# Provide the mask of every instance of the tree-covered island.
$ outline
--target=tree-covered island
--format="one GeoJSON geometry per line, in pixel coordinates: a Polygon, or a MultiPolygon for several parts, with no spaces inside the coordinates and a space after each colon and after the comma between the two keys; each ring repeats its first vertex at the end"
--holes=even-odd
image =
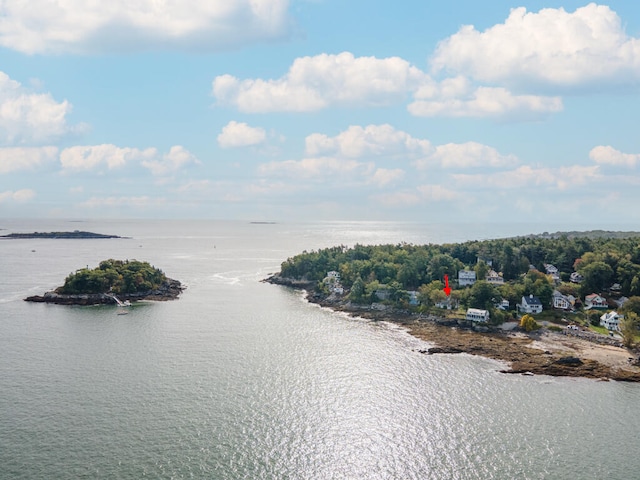
{"type": "Polygon", "coordinates": [[[14,233],[0,236],[1,239],[119,239],[124,237],[112,235],[96,233],[84,231],[75,230],[73,231],[51,232],[14,233]]]}
{"type": "Polygon", "coordinates": [[[66,304],[90,305],[91,304],[116,303],[114,296],[121,300],[128,300],[132,301],[145,299],[160,300],[168,300],[177,298],[183,288],[179,281],[168,278],[162,271],[146,262],[134,260],[119,260],[109,259],[101,262],[95,269],[83,268],[67,276],[62,286],[41,296],[27,297],[26,301],[66,304]]]}
{"type": "MultiPolygon", "coordinates": [[[[549,332],[583,338],[610,347],[634,347],[640,340],[638,329],[640,310],[640,239],[636,233],[606,232],[598,231],[591,235],[584,233],[542,235],[438,245],[415,245],[409,244],[340,246],[302,253],[284,261],[279,272],[267,281],[307,289],[311,301],[366,317],[396,321],[400,319],[414,331],[426,318],[440,325],[455,326],[456,330],[473,329],[505,336],[500,327],[506,323],[517,324],[515,331],[544,333],[549,332]],[[450,296],[445,295],[445,276],[451,288],[450,296]],[[469,313],[484,312],[480,320],[469,313]]],[[[447,341],[440,330],[438,339],[428,338],[457,351],[471,351],[470,343],[477,347],[480,337],[476,334],[462,342],[465,346],[447,341]]],[[[593,376],[568,363],[556,374],[551,368],[543,372],[532,364],[523,369],[552,374],[593,376]]],[[[594,376],[611,378],[616,376],[608,371],[594,376]]],[[[637,358],[638,350],[628,350],[628,356],[637,358]]],[[[493,358],[512,360],[494,352],[493,358]]],[[[636,371],[634,379],[640,380],[640,369],[636,371]]]]}

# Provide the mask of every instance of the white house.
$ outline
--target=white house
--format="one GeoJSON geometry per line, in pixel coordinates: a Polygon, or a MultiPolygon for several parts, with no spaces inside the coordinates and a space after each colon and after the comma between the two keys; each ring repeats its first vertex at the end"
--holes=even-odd
{"type": "Polygon", "coordinates": [[[545,269],[547,274],[552,275],[556,275],[559,273],[558,268],[551,264],[544,264],[545,269]]]}
{"type": "Polygon", "coordinates": [[[611,311],[604,314],[600,317],[600,325],[612,331],[619,331],[620,327],[619,325],[624,316],[620,315],[615,311],[611,311]]]}
{"type": "Polygon", "coordinates": [[[445,299],[434,304],[438,308],[440,308],[450,310],[457,308],[458,308],[459,302],[456,300],[451,297],[453,296],[447,296],[445,299]]]}
{"type": "Polygon", "coordinates": [[[606,309],[608,306],[607,300],[603,297],[595,293],[585,296],[585,309],[602,308],[606,309]]]}
{"type": "Polygon", "coordinates": [[[476,275],[475,271],[461,270],[458,273],[458,282],[459,286],[466,286],[473,285],[476,280],[476,275]]]}
{"type": "Polygon", "coordinates": [[[323,282],[327,284],[330,292],[342,295],[344,293],[344,289],[340,282],[340,276],[339,272],[335,271],[329,271],[323,281],[323,282]]]}
{"type": "Polygon", "coordinates": [[[574,307],[575,301],[575,297],[571,296],[566,296],[557,290],[553,291],[553,308],[557,309],[566,310],[570,310],[574,307]]]}
{"type": "Polygon", "coordinates": [[[507,299],[502,299],[501,302],[500,302],[496,304],[496,308],[497,308],[504,311],[509,310],[510,306],[509,300],[507,299]]]}
{"type": "Polygon", "coordinates": [[[466,311],[466,320],[474,322],[480,322],[485,323],[489,320],[490,316],[489,311],[480,309],[470,308],[466,311]]]}
{"type": "Polygon", "coordinates": [[[327,278],[334,281],[340,281],[340,273],[336,271],[329,271],[328,273],[327,271],[326,278],[327,278]]]}
{"type": "Polygon", "coordinates": [[[531,294],[531,295],[527,296],[523,296],[520,306],[520,310],[525,313],[534,314],[540,313],[544,310],[541,302],[539,298],[531,294]]]}
{"type": "Polygon", "coordinates": [[[503,277],[493,270],[490,270],[487,275],[485,279],[488,283],[495,285],[503,285],[504,281],[503,277]]]}

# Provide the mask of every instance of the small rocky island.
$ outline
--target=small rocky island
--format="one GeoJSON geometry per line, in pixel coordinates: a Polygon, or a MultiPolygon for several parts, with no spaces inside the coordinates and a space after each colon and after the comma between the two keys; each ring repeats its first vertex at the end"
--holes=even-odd
{"type": "Polygon", "coordinates": [[[1,235],[0,238],[5,239],[111,239],[124,238],[116,235],[109,235],[83,231],[76,230],[71,232],[43,232],[21,233],[13,233],[6,235],[1,235]]]}
{"type": "Polygon", "coordinates": [[[24,301],[68,305],[84,305],[117,304],[121,302],[147,300],[164,301],[177,299],[184,288],[178,280],[170,279],[159,269],[152,266],[147,262],[142,262],[135,260],[119,260],[109,259],[101,262],[97,268],[93,269],[83,268],[69,275],[65,280],[64,285],[41,296],[37,295],[28,297],[24,301]]]}

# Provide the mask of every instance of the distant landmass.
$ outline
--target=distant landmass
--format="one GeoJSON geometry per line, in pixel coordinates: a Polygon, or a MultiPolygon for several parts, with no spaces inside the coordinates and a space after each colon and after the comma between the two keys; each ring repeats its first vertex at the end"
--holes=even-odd
{"type": "Polygon", "coordinates": [[[578,238],[601,239],[601,238],[608,239],[608,238],[617,239],[633,238],[640,237],[640,232],[634,231],[619,231],[597,230],[592,230],[588,231],[566,231],[564,232],[560,231],[552,233],[546,232],[539,234],[532,234],[524,237],[533,238],[539,238],[556,239],[564,237],[571,239],[578,238]]]}
{"type": "Polygon", "coordinates": [[[11,239],[87,239],[102,239],[127,238],[114,235],[109,235],[83,231],[76,230],[71,232],[43,232],[21,233],[13,233],[0,236],[0,238],[11,239]]]}

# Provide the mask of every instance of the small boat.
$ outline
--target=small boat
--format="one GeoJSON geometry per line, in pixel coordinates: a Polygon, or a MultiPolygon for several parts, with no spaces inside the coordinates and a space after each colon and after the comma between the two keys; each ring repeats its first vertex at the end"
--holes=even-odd
{"type": "Polygon", "coordinates": [[[117,311],[117,315],[127,315],[129,312],[125,310],[121,310],[123,309],[117,311]]]}

